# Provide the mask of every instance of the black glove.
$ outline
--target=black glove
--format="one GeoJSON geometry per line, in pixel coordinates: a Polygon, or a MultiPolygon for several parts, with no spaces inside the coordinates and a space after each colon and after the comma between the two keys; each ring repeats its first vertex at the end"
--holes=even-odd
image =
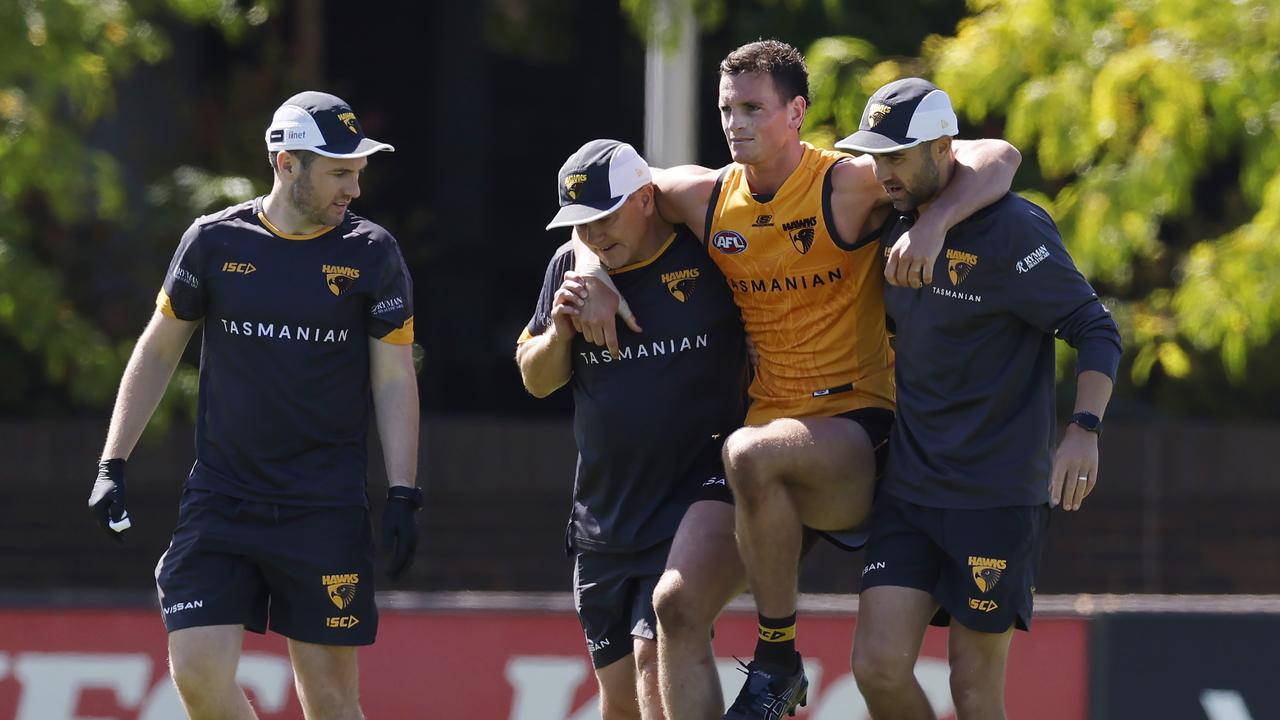
{"type": "Polygon", "coordinates": [[[412,562],[418,541],[418,533],[415,521],[415,513],[423,506],[423,494],[421,489],[415,487],[393,486],[388,489],[387,500],[382,519],[382,550],[390,556],[387,575],[395,582],[412,562]]]}
{"type": "Polygon", "coordinates": [[[126,491],[124,470],[126,460],[118,458],[100,461],[96,480],[88,504],[97,521],[114,540],[120,543],[124,542],[123,534],[131,527],[131,522],[126,506],[126,491]]]}

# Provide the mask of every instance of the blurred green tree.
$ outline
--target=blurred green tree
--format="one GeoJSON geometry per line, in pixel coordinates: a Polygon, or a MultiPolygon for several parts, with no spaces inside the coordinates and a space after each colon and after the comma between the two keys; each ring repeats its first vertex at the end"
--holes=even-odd
{"type": "MultiPolygon", "coordinates": [[[[65,389],[68,401],[74,406],[102,406],[110,402],[133,342],[114,343],[74,305],[69,295],[66,271],[45,257],[60,254],[69,264],[83,260],[75,235],[88,227],[121,222],[125,214],[125,194],[117,160],[85,139],[93,123],[112,111],[116,82],[139,63],[157,63],[171,52],[170,41],[154,17],[212,24],[232,39],[267,19],[272,3],[265,0],[244,4],[222,0],[16,0],[0,4],[0,189],[0,332],[30,359],[35,358],[49,384],[65,389]],[[51,235],[66,247],[47,247],[51,235]]],[[[182,367],[155,418],[162,425],[177,412],[191,412],[196,388],[195,372],[182,367]]],[[[9,382],[21,377],[20,358],[8,357],[0,364],[9,382]]],[[[218,186],[219,178],[206,178],[205,185],[218,186]]]]}

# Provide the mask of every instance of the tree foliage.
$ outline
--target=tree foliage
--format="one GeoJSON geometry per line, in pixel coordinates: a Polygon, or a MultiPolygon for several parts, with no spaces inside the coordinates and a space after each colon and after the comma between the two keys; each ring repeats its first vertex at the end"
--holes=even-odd
{"type": "Polygon", "coordinates": [[[1132,374],[1142,381],[1156,364],[1175,378],[1191,371],[1189,348],[1217,350],[1230,374],[1243,379],[1249,349],[1267,344],[1280,326],[1280,250],[1272,240],[1280,229],[1280,9],[1266,0],[1093,0],[1064,3],[1047,0],[970,0],[971,16],[962,21],[953,37],[930,37],[923,49],[937,82],[955,97],[971,123],[1004,117],[1008,138],[1035,159],[1053,213],[1081,269],[1126,303],[1127,332],[1136,352],[1132,374]]]}
{"type": "MultiPolygon", "coordinates": [[[[42,258],[46,224],[57,226],[64,235],[83,235],[87,228],[124,221],[126,212],[118,161],[84,140],[89,128],[114,108],[116,82],[140,63],[157,63],[172,50],[164,31],[146,14],[168,12],[186,20],[212,23],[231,38],[267,18],[270,4],[259,2],[245,7],[233,0],[136,0],[18,0],[0,4],[0,168],[0,306],[0,331],[27,353],[39,358],[48,381],[65,389],[74,404],[99,407],[109,401],[131,349],[131,343],[114,343],[71,303],[64,275],[42,258]]],[[[193,372],[182,368],[157,418],[162,422],[175,411],[192,408],[196,385],[193,372]]]]}

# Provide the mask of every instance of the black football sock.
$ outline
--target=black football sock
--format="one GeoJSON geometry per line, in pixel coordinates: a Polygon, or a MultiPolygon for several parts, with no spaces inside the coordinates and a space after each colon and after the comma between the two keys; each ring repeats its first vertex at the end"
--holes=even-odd
{"type": "Polygon", "coordinates": [[[797,615],[794,613],[784,618],[771,618],[759,614],[759,629],[758,640],[754,656],[755,661],[770,668],[789,673],[794,671],[798,663],[795,644],[797,615]]]}

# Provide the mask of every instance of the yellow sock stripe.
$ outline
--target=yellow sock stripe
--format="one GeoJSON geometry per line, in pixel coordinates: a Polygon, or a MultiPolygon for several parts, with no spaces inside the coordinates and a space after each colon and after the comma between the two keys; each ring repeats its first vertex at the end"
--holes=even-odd
{"type": "Polygon", "coordinates": [[[758,626],[759,640],[766,642],[784,642],[796,640],[796,624],[783,628],[768,628],[762,625],[758,626]]]}

